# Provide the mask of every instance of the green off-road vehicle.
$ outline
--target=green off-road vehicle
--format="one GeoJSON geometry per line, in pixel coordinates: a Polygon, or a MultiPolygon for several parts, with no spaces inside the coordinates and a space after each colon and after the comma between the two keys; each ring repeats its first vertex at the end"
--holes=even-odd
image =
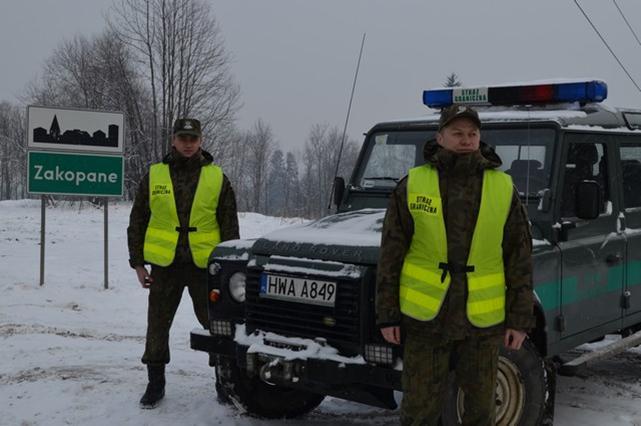
{"type": "MultiPolygon", "coordinates": [[[[483,125],[482,140],[495,148],[527,207],[533,238],[534,283],[537,325],[521,351],[501,351],[496,395],[499,425],[530,425],[550,423],[553,415],[555,376],[558,367],[566,372],[605,353],[611,353],[639,343],[641,330],[641,110],[612,109],[600,103],[607,95],[607,85],[600,80],[473,88],[448,88],[424,92],[424,104],[436,110],[456,102],[477,105],[483,125]],[[589,353],[565,365],[558,365],[558,354],[617,332],[623,336],[616,347],[589,353]]],[[[436,112],[423,118],[379,123],[367,133],[354,171],[347,185],[338,177],[334,198],[338,212],[316,221],[276,231],[252,241],[231,241],[220,244],[210,256],[208,281],[210,329],[191,332],[191,347],[212,354],[222,393],[251,414],[269,418],[289,418],[302,415],[316,408],[326,395],[389,409],[397,408],[394,391],[401,391],[402,349],[385,343],[374,321],[375,278],[382,226],[389,194],[408,169],[423,163],[423,145],[435,136],[439,116],[436,112]]],[[[453,381],[442,418],[444,424],[457,424],[464,407],[462,396],[453,381]]]]}

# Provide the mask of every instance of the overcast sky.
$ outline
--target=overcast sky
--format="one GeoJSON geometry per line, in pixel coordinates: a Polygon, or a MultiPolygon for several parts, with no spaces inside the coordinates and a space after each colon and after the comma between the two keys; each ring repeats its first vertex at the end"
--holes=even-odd
{"type": "MultiPolygon", "coordinates": [[[[327,122],[342,129],[362,34],[367,36],[348,134],[360,142],[363,133],[378,121],[419,116],[428,111],[421,103],[422,90],[441,85],[449,73],[456,72],[466,85],[472,85],[553,78],[598,77],[605,80],[609,87],[608,103],[614,106],[641,107],[641,95],[608,52],[572,0],[496,0],[490,1],[358,0],[209,0],[220,24],[227,48],[233,56],[232,71],[241,87],[243,104],[238,123],[241,128],[247,128],[260,117],[269,123],[284,148],[290,150],[301,148],[312,124],[327,122]]],[[[17,0],[3,2],[0,18],[0,56],[2,60],[0,99],[15,101],[29,81],[35,77],[47,56],[58,43],[79,33],[89,36],[104,29],[103,14],[112,0],[17,0]]],[[[581,4],[637,82],[641,86],[641,49],[611,0],[580,0],[581,4]]],[[[641,3],[637,0],[616,0],[637,33],[641,37],[641,3]]]]}

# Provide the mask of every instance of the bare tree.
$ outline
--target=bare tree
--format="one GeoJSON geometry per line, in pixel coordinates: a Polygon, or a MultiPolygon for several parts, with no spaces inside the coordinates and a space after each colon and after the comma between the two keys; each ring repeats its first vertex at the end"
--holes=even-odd
{"type": "Polygon", "coordinates": [[[127,131],[125,145],[126,174],[125,178],[126,196],[132,197],[149,163],[159,161],[167,150],[171,125],[176,117],[191,116],[201,119],[205,136],[205,148],[212,152],[216,161],[224,162],[232,156],[237,148],[231,142],[239,142],[238,133],[234,127],[235,114],[239,106],[239,87],[233,80],[228,68],[229,60],[218,26],[205,0],[118,0],[108,18],[108,29],[96,37],[77,36],[60,44],[46,62],[40,79],[32,83],[23,99],[24,103],[124,111],[127,131]]]}
{"type": "MultiPolygon", "coordinates": [[[[327,124],[314,124],[311,129],[305,147],[303,155],[304,173],[301,184],[303,188],[305,209],[306,215],[310,217],[320,217],[327,214],[327,205],[330,195],[334,175],[333,175],[338,159],[342,137],[342,132],[335,126],[331,127],[327,124]]],[[[345,144],[340,164],[339,175],[346,176],[354,166],[357,154],[357,143],[348,140],[345,144]]]]}
{"type": "Polygon", "coordinates": [[[229,56],[226,51],[218,25],[210,10],[209,3],[203,0],[118,0],[108,20],[110,27],[131,50],[138,60],[138,70],[148,84],[150,90],[153,128],[151,133],[152,141],[161,141],[165,149],[169,146],[170,129],[175,117],[190,116],[199,118],[203,124],[204,132],[208,135],[206,148],[216,151],[231,133],[235,115],[239,106],[239,86],[233,81],[229,68],[229,56]]]}
{"type": "Polygon", "coordinates": [[[24,198],[26,195],[26,144],[24,126],[24,118],[23,109],[11,104],[3,101],[0,105],[0,200],[7,199],[24,198]]]}
{"type": "Polygon", "coordinates": [[[218,164],[222,167],[224,172],[229,179],[233,187],[236,194],[237,208],[241,211],[249,210],[250,206],[253,202],[253,196],[251,199],[252,203],[249,202],[248,196],[251,186],[249,173],[247,173],[249,160],[249,154],[248,145],[251,139],[248,135],[248,132],[242,132],[235,128],[231,133],[227,140],[225,153],[216,160],[218,164]]]}
{"type": "Polygon", "coordinates": [[[264,196],[268,174],[268,162],[274,148],[275,144],[273,133],[270,126],[259,118],[245,137],[244,146],[247,154],[243,172],[247,175],[250,186],[245,196],[251,201],[249,207],[251,211],[261,212],[265,212],[265,200],[264,196]]]}

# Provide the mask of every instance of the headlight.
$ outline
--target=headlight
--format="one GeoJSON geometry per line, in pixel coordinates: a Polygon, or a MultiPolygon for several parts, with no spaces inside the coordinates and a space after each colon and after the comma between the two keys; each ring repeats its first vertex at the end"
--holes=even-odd
{"type": "Polygon", "coordinates": [[[231,277],[229,281],[229,291],[232,298],[236,301],[240,303],[245,302],[246,286],[246,274],[243,272],[235,272],[231,277]]]}

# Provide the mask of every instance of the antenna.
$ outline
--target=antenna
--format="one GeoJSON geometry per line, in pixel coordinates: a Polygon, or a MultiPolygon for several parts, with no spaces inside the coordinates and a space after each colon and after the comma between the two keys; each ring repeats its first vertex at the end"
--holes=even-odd
{"type": "Polygon", "coordinates": [[[331,204],[332,196],[335,190],[335,178],[337,177],[342,154],[343,149],[345,141],[347,128],[350,116],[353,98],[360,66],[363,51],[366,35],[364,32],[363,35],[355,73],[346,117],[343,131],[341,139],[341,143],[340,147],[334,175],[335,177],[332,183],[332,188],[330,192],[330,198],[327,209],[329,210],[331,208],[331,204]]]}

